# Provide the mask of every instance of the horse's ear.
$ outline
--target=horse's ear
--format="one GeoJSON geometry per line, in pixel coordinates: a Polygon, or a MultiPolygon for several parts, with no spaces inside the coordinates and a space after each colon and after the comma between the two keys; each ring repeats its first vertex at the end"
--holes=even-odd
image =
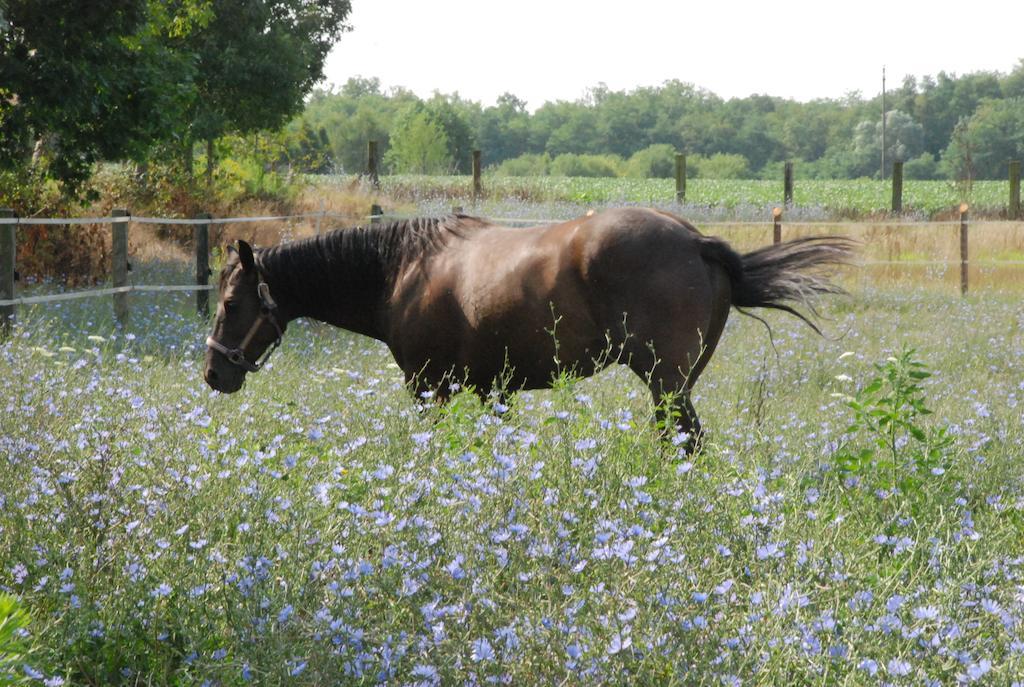
{"type": "Polygon", "coordinates": [[[243,268],[243,270],[248,271],[254,267],[255,262],[253,250],[250,244],[243,240],[239,239],[238,242],[238,250],[240,262],[243,268]]]}

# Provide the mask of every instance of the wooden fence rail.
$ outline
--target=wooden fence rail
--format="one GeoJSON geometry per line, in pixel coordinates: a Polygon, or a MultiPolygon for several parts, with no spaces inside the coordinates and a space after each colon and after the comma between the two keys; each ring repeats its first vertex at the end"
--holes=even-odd
{"type": "Polygon", "coordinates": [[[209,284],[210,270],[210,252],[209,233],[211,224],[231,224],[313,218],[320,220],[328,218],[349,218],[343,215],[325,212],[280,216],[214,218],[207,212],[194,219],[133,216],[125,209],[114,209],[109,217],[62,218],[19,218],[11,209],[0,209],[0,339],[9,334],[15,321],[16,309],[19,305],[43,304],[92,297],[111,296],[114,314],[119,322],[127,324],[130,311],[129,294],[133,292],[196,292],[196,312],[203,318],[209,317],[209,292],[216,287],[209,284]],[[38,225],[71,226],[85,224],[109,224],[111,228],[111,287],[37,296],[18,296],[16,289],[16,232],[19,225],[29,226],[38,225]],[[195,284],[161,284],[136,285],[128,282],[128,238],[130,224],[190,225],[193,229],[194,246],[195,284]]]}

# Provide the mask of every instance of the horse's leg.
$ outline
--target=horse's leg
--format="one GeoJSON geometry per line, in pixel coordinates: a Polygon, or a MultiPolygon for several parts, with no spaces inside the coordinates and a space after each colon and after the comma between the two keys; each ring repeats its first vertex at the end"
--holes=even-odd
{"type": "Polygon", "coordinates": [[[452,392],[450,383],[446,375],[442,375],[439,379],[429,376],[428,371],[425,369],[421,371],[405,371],[405,384],[414,397],[417,404],[423,410],[435,406],[442,406],[447,404],[452,392]]]}
{"type": "Polygon", "coordinates": [[[687,433],[684,449],[691,454],[699,451],[704,432],[691,402],[691,390],[710,359],[719,341],[729,313],[731,295],[728,289],[728,282],[721,270],[713,268],[709,270],[709,299],[702,307],[694,308],[692,304],[677,303],[675,308],[666,308],[670,312],[680,313],[680,317],[668,317],[649,324],[630,345],[629,365],[633,371],[646,381],[657,407],[656,416],[663,433],[668,437],[680,432],[687,433]],[[640,341],[648,342],[642,349],[638,346],[640,341]]]}
{"type": "Polygon", "coordinates": [[[702,428],[690,398],[693,379],[686,372],[690,365],[674,366],[668,362],[659,362],[654,371],[649,374],[647,381],[655,406],[655,418],[661,434],[666,440],[675,438],[680,432],[686,435],[683,447],[687,453],[694,453],[699,449],[702,438],[702,428]]]}

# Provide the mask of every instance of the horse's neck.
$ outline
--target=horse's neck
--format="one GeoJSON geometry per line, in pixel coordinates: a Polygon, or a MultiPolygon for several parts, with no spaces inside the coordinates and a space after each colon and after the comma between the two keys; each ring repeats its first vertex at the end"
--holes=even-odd
{"type": "Polygon", "coordinates": [[[286,320],[304,317],[315,319],[361,334],[383,340],[385,329],[383,320],[390,274],[381,252],[374,247],[374,229],[355,229],[343,231],[367,232],[356,240],[343,240],[338,232],[281,245],[261,252],[260,263],[271,292],[286,320]]]}

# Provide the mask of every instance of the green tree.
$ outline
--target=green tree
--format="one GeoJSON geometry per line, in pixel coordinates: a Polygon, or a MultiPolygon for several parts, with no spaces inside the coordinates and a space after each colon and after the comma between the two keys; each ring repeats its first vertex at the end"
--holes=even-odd
{"type": "Polygon", "coordinates": [[[1001,83],[1001,89],[1004,98],[1019,98],[1024,97],[1024,58],[1021,58],[1010,74],[1005,77],[1001,83]]]}
{"type": "Polygon", "coordinates": [[[407,108],[396,121],[390,136],[390,147],[385,156],[385,163],[397,173],[422,174],[444,174],[452,172],[453,162],[449,152],[449,143],[443,127],[420,103],[407,108]]]}
{"type": "MultiPolygon", "coordinates": [[[[884,132],[887,166],[894,160],[907,161],[920,155],[924,148],[924,130],[911,116],[898,110],[892,110],[886,113],[884,132]]],[[[883,129],[881,121],[864,121],[855,128],[853,147],[859,174],[873,176],[880,171],[881,155],[883,143],[883,129]]],[[[886,174],[890,173],[890,169],[886,169],[886,174]]]]}
{"type": "Polygon", "coordinates": [[[302,109],[304,97],[323,76],[324,61],[329,50],[347,27],[344,22],[350,11],[350,0],[210,0],[213,16],[206,25],[184,36],[172,45],[177,51],[194,56],[196,66],[186,110],[185,126],[180,133],[186,168],[191,169],[192,146],[195,141],[206,140],[211,151],[213,140],[230,131],[243,134],[264,129],[277,129],[302,109]]]}
{"type": "Polygon", "coordinates": [[[645,97],[645,92],[641,90],[628,93],[610,91],[604,86],[592,92],[596,116],[595,148],[591,152],[608,153],[626,157],[650,143],[649,133],[652,129],[657,117],[655,107],[651,100],[645,97]]]}
{"type": "Polygon", "coordinates": [[[834,108],[828,104],[818,101],[795,107],[785,107],[785,111],[780,115],[781,123],[778,138],[784,149],[786,157],[808,160],[815,160],[824,156],[832,138],[832,132],[837,126],[834,115],[834,108]]]}
{"type": "MultiPolygon", "coordinates": [[[[776,179],[782,160],[800,160],[801,175],[820,178],[877,177],[882,145],[879,122],[880,96],[866,99],[856,91],[839,98],[802,103],[762,94],[727,100],[679,80],[628,91],[614,91],[601,84],[576,101],[548,102],[531,115],[522,100],[506,93],[495,106],[484,108],[455,96],[436,95],[424,103],[406,90],[382,91],[377,80],[361,78],[337,92],[312,97],[307,112],[313,127],[326,126],[336,155],[347,170],[362,169],[368,139],[386,143],[397,113],[413,102],[432,110],[448,136],[449,154],[458,171],[464,171],[469,143],[478,142],[489,166],[516,159],[505,171],[538,167],[537,160],[523,155],[602,155],[612,153],[628,159],[644,151],[629,168],[629,174],[670,174],[674,163],[665,151],[676,150],[709,158],[717,154],[741,156],[747,163],[722,162],[719,173],[732,174],[745,169],[745,174],[776,179]],[[652,154],[654,145],[669,147],[652,154]]],[[[956,122],[970,117],[989,100],[1004,100],[1024,89],[1024,65],[1007,75],[983,73],[906,79],[888,94],[887,159],[904,159],[906,173],[930,177],[948,168],[935,160],[948,146],[956,122]]]]}
{"type": "Polygon", "coordinates": [[[332,153],[331,144],[326,130],[323,126],[318,130],[314,130],[307,120],[302,120],[298,130],[288,135],[286,141],[286,148],[288,163],[291,168],[305,173],[322,174],[330,172],[332,168],[332,153]]]}
{"type": "Polygon", "coordinates": [[[506,93],[499,97],[495,106],[484,109],[481,115],[480,122],[476,137],[481,147],[492,162],[497,163],[522,155],[529,150],[530,126],[530,117],[526,109],[526,103],[514,95],[506,93]]]}
{"type": "Polygon", "coordinates": [[[914,118],[925,128],[925,150],[935,155],[940,154],[950,141],[954,128],[962,118],[970,117],[983,99],[999,99],[1002,94],[998,75],[988,72],[980,72],[959,77],[942,72],[935,78],[925,77],[921,83],[921,93],[915,98],[914,118]]]}
{"type": "Polygon", "coordinates": [[[437,93],[425,105],[431,119],[441,127],[444,132],[448,148],[448,155],[452,162],[454,172],[458,174],[469,173],[471,168],[471,152],[474,148],[475,142],[470,121],[479,111],[479,107],[462,100],[456,95],[447,97],[437,93]]]}
{"type": "Polygon", "coordinates": [[[314,90],[302,115],[288,125],[289,132],[297,132],[304,122],[314,129],[324,129],[331,143],[331,155],[335,169],[342,172],[357,173],[366,170],[367,141],[376,140],[384,151],[389,145],[389,135],[397,110],[401,109],[403,101],[385,96],[379,89],[379,80],[356,78],[350,80],[337,93],[325,90],[314,90]]]}
{"type": "Polygon", "coordinates": [[[534,113],[531,130],[531,152],[546,152],[553,156],[565,153],[587,153],[597,150],[596,139],[596,112],[582,103],[572,103],[561,101],[554,103],[547,103],[534,113]]]}
{"type": "Polygon", "coordinates": [[[979,179],[994,179],[1005,178],[1007,171],[1007,160],[1024,158],[1024,97],[1005,100],[992,100],[984,102],[970,118],[965,117],[942,157],[944,166],[953,178],[961,179],[967,176],[979,179]]]}
{"type": "Polygon", "coordinates": [[[12,169],[47,162],[46,173],[64,183],[65,190],[73,194],[91,172],[92,164],[99,159],[144,158],[154,141],[176,127],[182,99],[190,81],[190,60],[168,47],[168,39],[187,35],[209,19],[206,3],[196,0],[163,3],[144,0],[7,0],[0,35],[0,166],[12,169]]]}

